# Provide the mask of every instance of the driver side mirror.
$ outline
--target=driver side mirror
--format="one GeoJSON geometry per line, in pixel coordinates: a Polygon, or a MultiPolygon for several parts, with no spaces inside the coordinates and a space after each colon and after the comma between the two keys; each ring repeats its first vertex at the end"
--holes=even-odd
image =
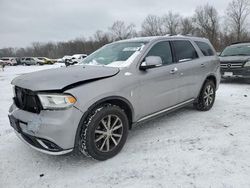
{"type": "Polygon", "coordinates": [[[157,56],[149,56],[147,57],[146,57],[144,62],[141,64],[140,68],[141,70],[145,70],[151,68],[157,67],[162,65],[163,63],[161,57],[157,56]]]}

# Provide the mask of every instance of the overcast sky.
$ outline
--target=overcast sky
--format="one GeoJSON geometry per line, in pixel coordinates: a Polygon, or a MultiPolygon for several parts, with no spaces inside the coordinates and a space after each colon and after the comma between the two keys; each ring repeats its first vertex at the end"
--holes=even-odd
{"type": "Polygon", "coordinates": [[[221,16],[223,15],[229,0],[146,0],[0,0],[0,48],[7,47],[25,47],[36,41],[42,42],[55,41],[65,41],[85,36],[86,38],[90,36],[97,30],[106,30],[114,21],[119,20],[125,21],[127,23],[134,23],[139,28],[144,18],[149,14],[153,14],[161,16],[171,10],[179,13],[184,16],[189,16],[193,15],[194,11],[197,6],[206,4],[208,1],[210,5],[215,6],[221,16]]]}

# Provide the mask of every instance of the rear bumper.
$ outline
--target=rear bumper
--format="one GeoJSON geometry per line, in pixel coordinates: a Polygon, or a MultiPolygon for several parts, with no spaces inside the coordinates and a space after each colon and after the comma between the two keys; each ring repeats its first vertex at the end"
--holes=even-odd
{"type": "Polygon", "coordinates": [[[229,68],[221,68],[221,74],[222,78],[250,78],[250,67],[246,67],[248,68],[233,68],[235,69],[229,68]]]}

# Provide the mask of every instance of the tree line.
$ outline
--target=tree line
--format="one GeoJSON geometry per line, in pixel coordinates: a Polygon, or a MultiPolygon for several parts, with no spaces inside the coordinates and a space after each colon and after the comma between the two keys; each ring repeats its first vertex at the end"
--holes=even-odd
{"type": "Polygon", "coordinates": [[[144,36],[173,35],[180,34],[185,35],[189,35],[208,38],[214,46],[217,51],[220,51],[228,45],[234,42],[246,41],[250,41],[250,34],[247,20],[249,19],[250,11],[250,5],[249,0],[232,0],[228,5],[225,13],[223,17],[220,17],[216,8],[209,4],[202,6],[198,6],[195,10],[193,16],[188,17],[184,17],[178,13],[170,11],[161,16],[153,15],[148,15],[142,22],[140,31],[136,31],[136,26],[132,23],[128,24],[123,21],[116,21],[105,31],[99,30],[95,32],[93,36],[87,39],[85,38],[77,38],[73,40],[65,42],[58,42],[54,43],[50,42],[46,43],[34,42],[29,47],[23,48],[6,48],[0,49],[0,57],[9,56],[14,57],[37,56],[35,57],[43,56],[51,58],[59,58],[65,55],[70,55],[80,53],[90,54],[97,49],[106,44],[114,41],[136,37],[144,36]]]}

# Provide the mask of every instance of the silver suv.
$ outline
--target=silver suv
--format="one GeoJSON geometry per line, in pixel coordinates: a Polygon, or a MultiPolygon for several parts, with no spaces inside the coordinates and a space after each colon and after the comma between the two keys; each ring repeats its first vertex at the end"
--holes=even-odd
{"type": "Polygon", "coordinates": [[[215,96],[220,80],[220,64],[214,49],[207,39],[181,36],[155,37],[138,38],[110,43],[90,55],[79,65],[30,73],[15,78],[12,82],[14,86],[14,102],[9,111],[10,123],[19,137],[31,147],[42,152],[55,155],[64,154],[75,150],[99,160],[105,160],[114,156],[121,150],[125,143],[129,131],[134,125],[166,113],[189,104],[194,104],[195,108],[202,111],[207,111],[212,107],[215,100],[215,96]]]}

